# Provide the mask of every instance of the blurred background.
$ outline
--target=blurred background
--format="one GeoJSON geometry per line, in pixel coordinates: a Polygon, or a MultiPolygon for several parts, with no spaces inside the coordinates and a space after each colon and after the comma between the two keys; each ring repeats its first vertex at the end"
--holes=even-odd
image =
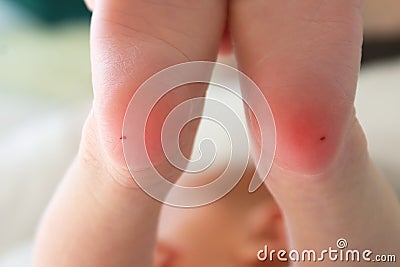
{"type": "MultiPolygon", "coordinates": [[[[60,0],[56,1],[44,0],[0,0],[0,267],[28,266],[32,240],[37,223],[56,186],[68,167],[77,150],[82,123],[89,109],[92,95],[89,50],[89,34],[90,14],[80,0],[60,0]]],[[[367,0],[364,11],[365,29],[365,40],[362,67],[356,104],[358,116],[367,134],[372,157],[387,177],[400,196],[400,15],[400,0],[367,0]]],[[[212,130],[202,127],[202,131],[212,130]]]]}

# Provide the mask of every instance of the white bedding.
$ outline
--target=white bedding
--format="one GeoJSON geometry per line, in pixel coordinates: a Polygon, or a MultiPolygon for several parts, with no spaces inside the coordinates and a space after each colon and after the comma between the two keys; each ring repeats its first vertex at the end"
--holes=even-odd
{"type": "MultiPolygon", "coordinates": [[[[9,88],[5,88],[7,79],[0,79],[0,245],[0,267],[16,267],[29,265],[31,242],[36,224],[58,182],[61,178],[73,157],[78,145],[81,126],[90,102],[90,93],[88,61],[80,66],[67,68],[68,72],[56,80],[40,81],[43,88],[39,96],[31,96],[36,92],[19,91],[15,92],[9,88]],[[75,104],[71,101],[60,102],[44,96],[58,85],[68,83],[74,93],[66,92],[60,97],[78,98],[80,104],[75,104]],[[75,86],[83,83],[86,91],[82,94],[75,86]],[[86,76],[82,77],[82,71],[86,71],[86,76]]],[[[400,59],[371,66],[362,70],[356,104],[358,116],[366,132],[372,157],[384,172],[399,195],[400,190],[400,59]]],[[[77,35],[69,35],[68,40],[75,40],[77,36],[81,38],[74,50],[81,44],[87,44],[87,38],[78,24],[77,35]]],[[[0,60],[0,73],[7,73],[8,66],[2,65],[0,60]]],[[[212,133],[213,129],[203,125],[201,131],[212,133]]],[[[21,79],[16,84],[22,86],[25,74],[21,72],[21,79]]],[[[70,55],[65,51],[64,59],[77,54],[70,55]]],[[[57,44],[62,47],[63,42],[58,39],[57,44]]],[[[42,50],[51,49],[48,44],[42,50]]],[[[29,81],[25,81],[25,87],[29,87],[29,81]]],[[[36,38],[33,33],[30,38],[36,38]]],[[[68,51],[74,54],[75,50],[68,51]]]]}

